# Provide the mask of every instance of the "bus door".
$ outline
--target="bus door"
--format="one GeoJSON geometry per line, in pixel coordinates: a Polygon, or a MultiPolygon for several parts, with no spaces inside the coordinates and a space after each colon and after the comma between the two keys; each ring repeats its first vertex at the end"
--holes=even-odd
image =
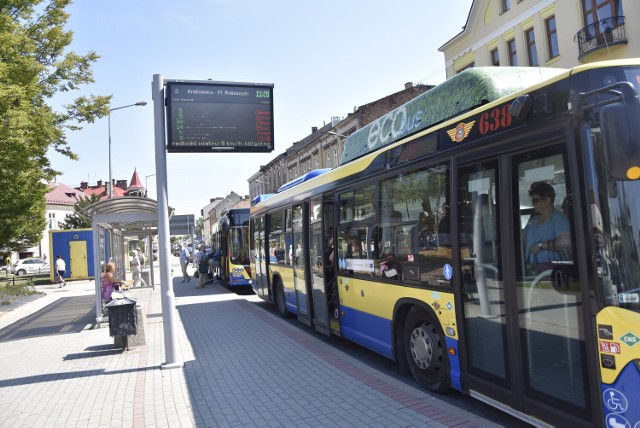
{"type": "Polygon", "coordinates": [[[307,269],[306,266],[309,253],[309,243],[305,233],[309,229],[304,219],[308,219],[308,206],[304,204],[292,206],[292,224],[293,240],[291,249],[294,275],[294,284],[296,296],[297,310],[297,315],[299,320],[307,325],[311,324],[310,304],[309,300],[311,296],[307,285],[308,283],[306,276],[307,269]]]}
{"type": "Polygon", "coordinates": [[[265,255],[265,232],[264,223],[265,217],[258,217],[251,221],[251,233],[253,236],[253,240],[251,241],[251,245],[255,245],[255,248],[251,248],[252,260],[253,288],[255,293],[262,298],[268,297],[267,269],[267,261],[265,255]]]}
{"type": "Polygon", "coordinates": [[[518,416],[531,415],[556,422],[560,426],[585,423],[589,418],[589,386],[586,375],[583,303],[574,257],[575,235],[573,216],[566,208],[572,196],[564,146],[552,146],[521,154],[462,165],[457,172],[458,187],[459,278],[463,306],[465,351],[467,378],[466,387],[471,395],[495,405],[503,403],[520,412],[518,416]]]}
{"type": "Polygon", "coordinates": [[[325,238],[325,243],[323,248],[324,278],[324,285],[326,292],[326,297],[329,322],[331,333],[340,336],[341,332],[339,312],[339,300],[336,274],[337,260],[335,252],[336,248],[335,241],[335,219],[333,195],[325,195],[323,199],[323,227],[325,238]]]}
{"type": "Polygon", "coordinates": [[[323,212],[322,199],[319,197],[311,200],[309,207],[309,239],[311,282],[314,320],[314,325],[316,330],[324,334],[329,335],[329,323],[327,301],[327,296],[325,292],[325,261],[326,247],[328,242],[325,238],[322,225],[323,217],[323,212]]]}

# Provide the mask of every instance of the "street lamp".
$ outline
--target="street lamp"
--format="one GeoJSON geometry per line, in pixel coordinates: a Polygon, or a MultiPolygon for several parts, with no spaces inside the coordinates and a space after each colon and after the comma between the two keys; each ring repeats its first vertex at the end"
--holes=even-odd
{"type": "Polygon", "coordinates": [[[345,138],[345,139],[349,137],[346,135],[340,134],[333,131],[328,131],[327,133],[331,135],[334,135],[340,137],[345,138]]]}
{"type": "Polygon", "coordinates": [[[118,107],[112,108],[109,110],[108,121],[108,147],[109,153],[108,151],[109,174],[109,188],[108,197],[112,199],[113,195],[112,188],[113,188],[112,177],[112,173],[111,150],[111,132],[110,127],[111,129],[110,122],[111,112],[117,110],[135,106],[144,106],[148,103],[144,101],[141,101],[134,104],[118,107]]]}
{"type": "Polygon", "coordinates": [[[149,175],[145,176],[145,197],[148,197],[148,185],[147,180],[149,177],[156,176],[155,172],[154,174],[149,175]]]}

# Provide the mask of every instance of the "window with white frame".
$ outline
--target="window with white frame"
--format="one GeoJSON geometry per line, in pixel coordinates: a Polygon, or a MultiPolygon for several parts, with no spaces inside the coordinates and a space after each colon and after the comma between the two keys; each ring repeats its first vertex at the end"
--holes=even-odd
{"type": "Polygon", "coordinates": [[[534,67],[539,65],[536,45],[535,36],[533,28],[530,28],[524,32],[527,51],[528,61],[528,65],[534,67]]]}
{"type": "Polygon", "coordinates": [[[559,47],[558,42],[555,15],[545,19],[545,24],[547,36],[548,58],[551,59],[559,56],[559,47]]]}
{"type": "Polygon", "coordinates": [[[52,212],[48,213],[48,228],[54,230],[52,229],[57,229],[56,215],[52,212]]]}

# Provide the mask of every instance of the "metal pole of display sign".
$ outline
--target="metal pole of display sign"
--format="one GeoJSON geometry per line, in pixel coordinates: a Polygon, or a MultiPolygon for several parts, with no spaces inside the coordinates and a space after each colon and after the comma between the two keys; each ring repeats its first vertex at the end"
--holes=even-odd
{"type": "Polygon", "coordinates": [[[153,75],[152,90],[154,109],[155,148],[156,168],[156,183],[158,214],[158,243],[161,289],[161,296],[165,350],[165,362],[160,366],[167,369],[183,367],[184,363],[178,355],[177,342],[175,296],[170,275],[170,231],[169,222],[167,182],[165,121],[164,117],[165,101],[164,80],[161,74],[153,75]]]}

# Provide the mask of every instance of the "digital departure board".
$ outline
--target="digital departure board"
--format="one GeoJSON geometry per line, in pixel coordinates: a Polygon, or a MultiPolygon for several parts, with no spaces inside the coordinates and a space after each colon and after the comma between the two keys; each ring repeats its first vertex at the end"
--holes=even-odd
{"type": "Polygon", "coordinates": [[[271,152],[274,148],[273,97],[273,84],[264,84],[199,81],[195,82],[169,81],[166,86],[167,135],[167,152],[197,152],[201,153],[220,152],[271,152]]]}

